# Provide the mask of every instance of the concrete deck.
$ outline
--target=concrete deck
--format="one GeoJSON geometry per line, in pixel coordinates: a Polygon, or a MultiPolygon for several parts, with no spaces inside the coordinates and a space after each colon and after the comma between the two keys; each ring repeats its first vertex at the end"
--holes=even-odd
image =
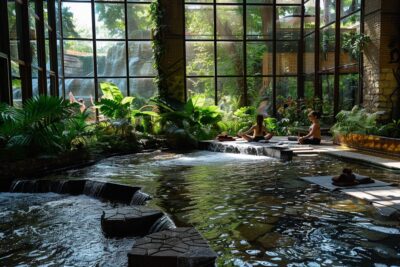
{"type": "Polygon", "coordinates": [[[396,186],[383,182],[376,180],[375,179],[375,183],[367,184],[362,184],[354,186],[340,187],[332,185],[331,180],[333,176],[321,176],[317,177],[300,177],[302,180],[318,185],[327,189],[332,190],[339,191],[352,197],[365,200],[371,203],[377,210],[382,216],[389,217],[400,218],[400,188],[396,186]]]}
{"type": "Polygon", "coordinates": [[[382,154],[372,154],[345,147],[334,145],[331,140],[326,139],[322,141],[321,145],[300,145],[293,141],[288,141],[287,137],[274,137],[267,143],[257,143],[247,142],[241,139],[235,141],[221,142],[214,140],[201,142],[200,149],[228,153],[239,153],[273,157],[285,160],[291,160],[293,156],[317,156],[320,154],[324,154],[361,163],[372,165],[379,167],[400,171],[400,158],[389,157],[382,154]]]}

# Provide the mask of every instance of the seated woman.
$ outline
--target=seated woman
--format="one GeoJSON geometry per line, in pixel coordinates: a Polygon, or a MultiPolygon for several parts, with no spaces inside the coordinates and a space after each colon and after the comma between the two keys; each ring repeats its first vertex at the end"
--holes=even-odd
{"type": "Polygon", "coordinates": [[[311,111],[308,115],[308,119],[312,122],[312,124],[309,129],[309,133],[305,136],[299,138],[298,141],[301,144],[308,144],[319,145],[321,142],[321,133],[319,119],[319,113],[315,111],[311,111]]]}
{"type": "Polygon", "coordinates": [[[249,130],[243,133],[238,133],[238,135],[249,142],[257,142],[263,140],[270,140],[273,136],[270,132],[269,134],[263,123],[264,123],[264,119],[263,115],[257,115],[256,121],[256,125],[252,126],[249,130]]]}

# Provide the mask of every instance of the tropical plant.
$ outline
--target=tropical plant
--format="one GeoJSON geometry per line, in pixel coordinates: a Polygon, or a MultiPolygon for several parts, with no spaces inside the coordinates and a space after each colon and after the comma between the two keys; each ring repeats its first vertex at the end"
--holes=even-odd
{"type": "Polygon", "coordinates": [[[103,94],[100,101],[96,105],[101,113],[109,119],[114,120],[111,124],[120,129],[119,131],[126,131],[131,123],[138,129],[144,131],[151,129],[148,122],[153,117],[158,117],[158,113],[154,111],[155,107],[150,105],[146,105],[138,109],[134,108],[134,103],[135,97],[130,96],[124,97],[120,89],[114,84],[110,82],[104,82],[100,84],[100,88],[103,94]]]}
{"type": "Polygon", "coordinates": [[[46,96],[37,96],[25,102],[23,108],[13,107],[2,104],[0,107],[0,137],[3,148],[9,152],[18,151],[24,151],[26,156],[35,155],[39,153],[56,153],[68,150],[72,148],[72,141],[78,136],[83,136],[85,131],[86,123],[82,115],[79,111],[79,106],[76,104],[72,104],[62,98],[46,96]]]}
{"type": "Polygon", "coordinates": [[[211,105],[206,105],[206,95],[196,95],[188,100],[185,104],[178,107],[174,107],[159,98],[151,100],[158,105],[161,113],[160,116],[160,122],[163,130],[169,134],[178,133],[182,133],[194,140],[202,140],[214,137],[215,133],[220,129],[222,117],[222,112],[217,106],[211,105]]]}
{"type": "Polygon", "coordinates": [[[343,110],[339,112],[336,116],[336,122],[331,129],[331,132],[335,135],[345,135],[350,133],[367,134],[373,134],[377,132],[377,121],[378,113],[369,113],[364,109],[358,106],[354,106],[351,111],[347,111],[343,110]]]}
{"type": "Polygon", "coordinates": [[[353,59],[359,59],[360,55],[360,54],[363,50],[366,44],[370,42],[371,41],[370,37],[364,34],[360,33],[352,32],[348,32],[350,33],[345,33],[343,36],[343,49],[348,52],[349,52],[353,59]]]}
{"type": "Polygon", "coordinates": [[[394,120],[391,122],[387,124],[383,125],[378,129],[377,134],[383,136],[395,138],[400,138],[400,118],[398,121],[394,120]]]}

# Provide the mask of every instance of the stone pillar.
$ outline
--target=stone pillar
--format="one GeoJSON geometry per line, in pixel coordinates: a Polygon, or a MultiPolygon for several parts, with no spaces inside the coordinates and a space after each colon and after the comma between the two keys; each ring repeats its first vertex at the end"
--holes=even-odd
{"type": "Polygon", "coordinates": [[[182,102],[185,100],[185,80],[184,76],[185,60],[185,45],[184,38],[185,34],[184,29],[184,5],[183,0],[161,0],[161,5],[164,12],[164,21],[165,27],[163,34],[165,48],[165,52],[161,62],[161,67],[165,76],[166,86],[166,97],[182,102]]]}
{"type": "Polygon", "coordinates": [[[382,111],[382,120],[386,120],[391,118],[395,118],[399,116],[399,93],[395,92],[399,85],[396,80],[395,73],[400,63],[393,59],[395,49],[400,49],[400,1],[396,0],[365,0],[364,13],[364,33],[371,38],[371,42],[364,49],[364,82],[363,102],[365,107],[371,112],[382,111]]]}

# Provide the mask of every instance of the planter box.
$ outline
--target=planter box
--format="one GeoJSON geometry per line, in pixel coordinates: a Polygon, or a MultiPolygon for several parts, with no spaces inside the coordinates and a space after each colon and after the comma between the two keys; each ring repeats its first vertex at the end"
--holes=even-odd
{"type": "Polygon", "coordinates": [[[334,144],[346,145],[346,146],[362,150],[374,152],[382,153],[394,156],[400,156],[400,139],[384,137],[371,135],[357,134],[348,134],[346,135],[336,135],[334,139],[334,144]]]}

